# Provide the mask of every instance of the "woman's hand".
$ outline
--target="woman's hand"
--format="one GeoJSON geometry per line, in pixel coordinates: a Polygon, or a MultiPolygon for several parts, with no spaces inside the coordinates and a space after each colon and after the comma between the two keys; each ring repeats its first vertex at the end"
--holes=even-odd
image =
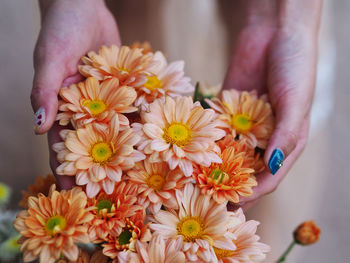
{"type": "Polygon", "coordinates": [[[252,196],[242,199],[241,205],[246,208],[252,205],[258,198],[275,190],[301,153],[306,144],[308,132],[310,110],[314,92],[317,61],[317,41],[321,4],[320,0],[303,1],[299,0],[293,1],[281,0],[265,0],[261,1],[249,0],[246,4],[247,20],[238,38],[232,57],[231,64],[224,83],[224,89],[232,88],[244,90],[258,89],[260,95],[267,92],[276,118],[276,128],[270,139],[264,158],[265,163],[269,170],[257,175],[258,186],[253,188],[254,192],[252,196]],[[276,148],[283,152],[284,157],[272,155],[276,148]],[[278,163],[283,161],[283,166],[279,169],[278,163]]]}
{"type": "MultiPolygon", "coordinates": [[[[34,55],[34,66],[35,72],[31,96],[32,106],[35,113],[34,127],[36,134],[43,134],[49,131],[48,138],[50,150],[50,162],[51,168],[54,172],[58,164],[55,153],[50,149],[53,143],[60,141],[58,133],[61,128],[56,124],[54,124],[56,118],[58,106],[58,93],[60,88],[79,81],[81,77],[77,70],[77,66],[81,57],[89,51],[98,49],[101,45],[120,44],[120,39],[116,23],[114,18],[105,5],[103,0],[42,0],[40,4],[42,15],[42,26],[35,50],[34,55]]],[[[70,188],[74,183],[74,178],[66,176],[57,177],[59,184],[62,188],[70,188]]]]}

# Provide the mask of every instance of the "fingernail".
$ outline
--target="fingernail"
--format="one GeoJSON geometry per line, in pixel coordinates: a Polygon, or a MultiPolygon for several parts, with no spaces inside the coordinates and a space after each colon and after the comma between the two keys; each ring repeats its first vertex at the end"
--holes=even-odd
{"type": "Polygon", "coordinates": [[[36,131],[41,128],[45,121],[45,117],[46,117],[45,113],[45,109],[42,107],[40,107],[35,114],[34,121],[34,130],[36,131]]]}
{"type": "Polygon", "coordinates": [[[275,149],[272,154],[269,161],[268,165],[270,170],[273,175],[276,174],[279,169],[283,164],[284,159],[285,157],[283,153],[280,149],[275,149]]]}

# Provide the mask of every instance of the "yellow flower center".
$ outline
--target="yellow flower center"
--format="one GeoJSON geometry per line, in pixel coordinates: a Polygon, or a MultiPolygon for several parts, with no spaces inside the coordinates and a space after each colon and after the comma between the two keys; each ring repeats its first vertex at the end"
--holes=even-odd
{"type": "Polygon", "coordinates": [[[185,242],[195,242],[196,239],[200,239],[202,236],[204,228],[204,225],[201,219],[197,217],[185,217],[178,223],[177,228],[178,235],[182,235],[185,242]]]}
{"type": "Polygon", "coordinates": [[[120,234],[118,238],[119,244],[120,245],[126,245],[130,243],[130,239],[132,238],[132,233],[127,229],[125,230],[120,234]]]}
{"type": "Polygon", "coordinates": [[[157,76],[151,76],[147,78],[147,82],[144,84],[145,88],[146,88],[151,91],[153,91],[153,90],[162,88],[162,83],[158,78],[157,76]]]}
{"type": "Polygon", "coordinates": [[[170,144],[175,144],[180,147],[182,147],[191,141],[192,135],[191,129],[190,129],[186,124],[175,122],[163,130],[164,132],[163,137],[166,142],[170,144]]]}
{"type": "Polygon", "coordinates": [[[66,219],[62,216],[61,215],[57,215],[52,217],[47,221],[45,226],[46,232],[50,235],[56,235],[56,234],[61,232],[62,231],[66,228],[67,223],[66,219]]]}
{"type": "Polygon", "coordinates": [[[114,150],[111,144],[104,142],[99,142],[101,143],[96,143],[92,148],[90,152],[90,154],[94,162],[97,163],[103,164],[109,161],[109,160],[112,156],[114,152],[114,150]]]}
{"type": "Polygon", "coordinates": [[[213,248],[216,255],[219,259],[223,259],[224,258],[233,256],[234,252],[234,251],[227,250],[214,247],[213,248]]]}
{"type": "Polygon", "coordinates": [[[153,189],[158,191],[162,189],[165,183],[165,178],[163,176],[156,174],[152,175],[149,175],[146,181],[148,186],[153,189]]]}
{"type": "Polygon", "coordinates": [[[106,109],[107,107],[106,105],[103,101],[99,100],[84,100],[82,104],[83,106],[88,108],[91,114],[95,116],[101,114],[99,113],[103,113],[106,109]]]}
{"type": "Polygon", "coordinates": [[[251,129],[253,125],[253,120],[251,120],[250,116],[249,116],[245,114],[236,114],[232,117],[231,122],[231,124],[236,131],[238,131],[238,133],[243,133],[243,134],[251,130],[251,129]]]}
{"type": "Polygon", "coordinates": [[[210,173],[209,177],[217,184],[225,184],[229,181],[230,177],[227,173],[219,169],[215,169],[210,173]]]}
{"type": "Polygon", "coordinates": [[[107,209],[108,213],[112,212],[111,211],[111,207],[112,209],[113,203],[111,201],[107,200],[102,200],[98,202],[97,205],[97,211],[100,212],[102,210],[107,209]]]}

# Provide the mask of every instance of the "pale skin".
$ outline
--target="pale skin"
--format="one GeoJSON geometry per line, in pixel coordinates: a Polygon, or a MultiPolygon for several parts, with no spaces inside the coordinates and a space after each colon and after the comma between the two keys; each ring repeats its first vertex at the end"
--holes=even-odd
{"type": "MultiPolygon", "coordinates": [[[[258,90],[261,94],[268,93],[276,118],[276,127],[265,152],[264,160],[267,165],[273,150],[277,148],[281,149],[286,157],[284,164],[274,176],[267,169],[257,176],[259,184],[254,190],[254,195],[242,199],[240,204],[247,209],[263,196],[275,190],[300,155],[306,144],[309,124],[309,117],[315,85],[317,57],[317,43],[319,23],[322,6],[322,0],[311,0],[307,1],[297,0],[237,0],[237,5],[245,14],[245,20],[232,53],[231,62],[224,83],[225,89],[258,90]]],[[[34,54],[34,63],[35,73],[31,98],[34,112],[41,107],[45,108],[46,114],[46,121],[35,133],[40,134],[48,133],[49,146],[60,140],[58,135],[59,127],[54,123],[57,112],[57,97],[60,87],[79,81],[81,77],[77,71],[77,66],[81,57],[91,50],[96,50],[102,45],[121,44],[116,22],[102,0],[41,0],[40,5],[42,13],[42,26],[34,54]]],[[[74,183],[74,177],[64,176],[59,176],[58,180],[61,187],[65,189],[70,188],[74,183]]],[[[50,164],[53,171],[59,166],[54,152],[50,150],[50,164]]]]}

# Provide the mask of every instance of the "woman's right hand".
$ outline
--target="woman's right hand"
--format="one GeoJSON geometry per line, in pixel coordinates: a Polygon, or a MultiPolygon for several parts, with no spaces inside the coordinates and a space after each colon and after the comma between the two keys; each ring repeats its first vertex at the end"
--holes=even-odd
{"type": "MultiPolygon", "coordinates": [[[[48,135],[48,139],[50,150],[50,166],[54,173],[58,164],[55,153],[51,149],[52,144],[60,141],[59,133],[60,127],[55,123],[58,107],[58,93],[61,87],[80,81],[81,77],[78,71],[78,64],[81,57],[85,55],[88,51],[97,50],[100,46],[113,44],[120,45],[120,38],[116,22],[113,16],[107,8],[103,0],[41,0],[40,4],[42,15],[42,26],[36,46],[34,54],[34,67],[35,71],[31,99],[33,109],[35,113],[34,126],[35,134],[43,134],[49,131],[48,135]]],[[[74,183],[74,177],[60,176],[56,177],[61,188],[65,189],[70,188],[74,183]]]]}

